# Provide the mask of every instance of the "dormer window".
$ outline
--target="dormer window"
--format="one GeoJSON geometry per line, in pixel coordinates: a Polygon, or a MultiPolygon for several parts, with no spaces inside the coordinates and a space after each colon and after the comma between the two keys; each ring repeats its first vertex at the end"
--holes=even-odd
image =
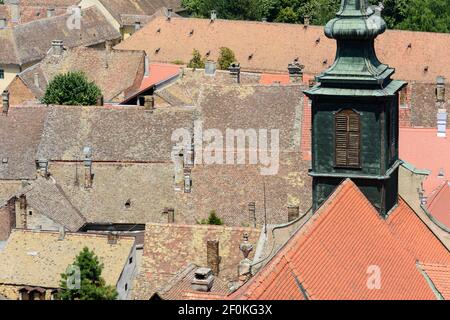
{"type": "Polygon", "coordinates": [[[360,115],[356,112],[350,109],[344,109],[335,114],[335,166],[343,168],[360,168],[361,164],[360,153],[361,155],[360,115]]]}

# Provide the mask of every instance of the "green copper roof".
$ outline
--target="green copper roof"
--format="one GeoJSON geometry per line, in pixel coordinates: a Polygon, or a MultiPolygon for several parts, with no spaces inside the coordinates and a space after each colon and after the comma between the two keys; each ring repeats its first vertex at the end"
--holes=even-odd
{"type": "Polygon", "coordinates": [[[395,70],[380,62],[377,57],[374,46],[374,39],[386,30],[386,23],[381,17],[382,8],[375,6],[369,6],[367,0],[342,0],[340,9],[335,18],[328,22],[325,28],[325,36],[337,40],[337,51],[334,64],[317,77],[318,86],[307,91],[312,94],[328,94],[334,90],[337,94],[350,93],[377,96],[387,92],[388,95],[395,94],[386,88],[400,87],[404,84],[389,86],[395,70]],[[377,91],[370,94],[370,90],[377,91]]]}

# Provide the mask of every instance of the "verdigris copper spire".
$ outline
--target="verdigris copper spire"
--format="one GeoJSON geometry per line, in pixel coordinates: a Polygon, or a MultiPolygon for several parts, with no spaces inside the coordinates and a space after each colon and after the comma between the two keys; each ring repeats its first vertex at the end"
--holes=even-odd
{"type": "Polygon", "coordinates": [[[365,86],[387,86],[391,76],[395,70],[380,62],[377,57],[375,52],[374,43],[375,38],[386,30],[386,22],[380,17],[381,8],[374,6],[369,6],[366,0],[342,0],[341,7],[335,18],[328,22],[325,28],[325,36],[337,40],[337,51],[334,64],[327,70],[318,76],[318,80],[325,87],[333,85],[343,86],[358,83],[365,86]]]}

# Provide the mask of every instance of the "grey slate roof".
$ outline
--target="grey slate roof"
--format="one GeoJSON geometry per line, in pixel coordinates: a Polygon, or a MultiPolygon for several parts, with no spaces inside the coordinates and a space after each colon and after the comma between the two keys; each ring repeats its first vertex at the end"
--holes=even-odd
{"type": "Polygon", "coordinates": [[[4,29],[0,30],[0,48],[7,47],[10,53],[5,55],[0,55],[0,63],[5,64],[17,64],[21,65],[38,61],[44,57],[51,46],[52,40],[63,40],[66,47],[89,46],[101,43],[107,40],[115,40],[121,37],[120,33],[110,24],[99,10],[95,7],[92,7],[82,10],[81,28],[72,30],[68,28],[67,23],[69,14],[42,19],[19,25],[11,29],[4,29]]]}
{"type": "Polygon", "coordinates": [[[29,206],[39,213],[64,226],[70,231],[75,232],[79,230],[86,222],[86,220],[76,208],[72,205],[62,189],[53,179],[39,178],[19,192],[18,196],[25,195],[29,206]]]}
{"type": "Polygon", "coordinates": [[[47,108],[41,106],[37,107],[10,107],[7,116],[0,114],[0,180],[10,180],[33,179],[36,175],[36,168],[35,157],[47,113],[47,108]],[[7,159],[7,163],[3,163],[3,159],[7,159]]]}
{"type": "Polygon", "coordinates": [[[173,130],[180,128],[191,129],[193,124],[193,108],[174,108],[166,110],[157,110],[153,113],[146,112],[142,107],[123,106],[119,107],[97,107],[91,106],[87,107],[73,106],[55,106],[50,108],[37,156],[38,159],[59,160],[70,161],[82,158],[82,149],[87,146],[93,148],[93,161],[170,162],[173,143],[171,139],[173,130]]]}

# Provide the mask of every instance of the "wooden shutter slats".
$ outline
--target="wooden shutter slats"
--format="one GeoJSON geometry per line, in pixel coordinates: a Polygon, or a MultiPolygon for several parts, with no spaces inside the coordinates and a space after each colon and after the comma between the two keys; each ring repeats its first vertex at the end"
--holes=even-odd
{"type": "Polygon", "coordinates": [[[336,114],[335,119],[335,165],[339,167],[355,167],[359,168],[360,164],[360,116],[352,110],[347,109],[336,114]]]}

